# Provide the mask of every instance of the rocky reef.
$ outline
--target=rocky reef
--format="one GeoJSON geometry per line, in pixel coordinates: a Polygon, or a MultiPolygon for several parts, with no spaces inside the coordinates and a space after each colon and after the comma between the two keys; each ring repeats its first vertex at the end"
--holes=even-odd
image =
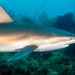
{"type": "Polygon", "coordinates": [[[69,75],[75,75],[75,68],[74,70],[75,66],[75,62],[74,58],[75,59],[74,57],[70,57],[63,52],[62,51],[62,50],[59,51],[58,49],[57,51],[53,51],[42,53],[33,53],[28,56],[28,57],[20,59],[20,60],[12,62],[7,62],[5,61],[16,53],[0,53],[0,59],[1,57],[0,62],[0,75],[66,75],[64,74],[69,75]]]}

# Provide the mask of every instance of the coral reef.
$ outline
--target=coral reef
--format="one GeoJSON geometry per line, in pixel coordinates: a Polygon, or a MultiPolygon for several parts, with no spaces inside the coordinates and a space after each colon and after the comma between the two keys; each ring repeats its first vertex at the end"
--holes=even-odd
{"type": "Polygon", "coordinates": [[[0,75],[65,75],[63,74],[70,75],[75,75],[75,71],[74,66],[75,62],[72,60],[67,56],[59,51],[53,51],[49,52],[48,51],[48,57],[44,58],[45,53],[42,53],[42,57],[41,55],[40,58],[37,59],[36,57],[36,59],[30,56],[34,56],[34,53],[30,54],[28,57],[20,59],[20,60],[12,62],[7,62],[5,61],[16,53],[1,53],[0,56],[1,54],[0,58],[1,56],[0,63],[0,75]],[[49,53],[51,54],[49,57],[49,53]]]}
{"type": "Polygon", "coordinates": [[[58,16],[57,19],[55,26],[56,27],[60,29],[66,30],[67,31],[74,32],[75,28],[75,21],[73,20],[74,16],[74,14],[70,12],[68,13],[66,13],[66,14],[62,16],[58,16]]]}
{"type": "Polygon", "coordinates": [[[47,12],[42,12],[42,13],[38,18],[38,24],[43,25],[50,26],[54,26],[57,19],[55,18],[49,18],[47,14],[45,13],[47,12]]]}

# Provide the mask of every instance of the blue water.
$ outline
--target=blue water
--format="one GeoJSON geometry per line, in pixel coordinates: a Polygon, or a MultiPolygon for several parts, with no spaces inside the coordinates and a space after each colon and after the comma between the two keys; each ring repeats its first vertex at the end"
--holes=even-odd
{"type": "Polygon", "coordinates": [[[13,0],[0,0],[0,5],[4,7],[7,11],[12,12],[13,12],[17,15],[26,15],[33,18],[38,10],[42,7],[42,5],[43,7],[40,11],[38,12],[37,17],[43,12],[46,12],[47,13],[49,17],[55,17],[59,15],[63,15],[68,12],[75,12],[75,1],[73,0],[16,0],[17,1],[13,0]],[[43,5],[44,4],[45,1],[46,1],[45,5],[44,6],[43,5]]]}

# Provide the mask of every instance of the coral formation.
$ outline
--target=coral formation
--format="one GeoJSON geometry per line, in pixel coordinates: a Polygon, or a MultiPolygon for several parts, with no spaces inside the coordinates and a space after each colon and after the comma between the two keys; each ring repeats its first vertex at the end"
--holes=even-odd
{"type": "Polygon", "coordinates": [[[58,16],[57,19],[55,26],[56,27],[60,29],[66,30],[67,31],[74,32],[75,28],[75,21],[73,20],[74,14],[70,12],[68,13],[66,13],[66,14],[62,16],[58,16]]]}
{"type": "MultiPolygon", "coordinates": [[[[12,62],[8,62],[8,64],[6,61],[7,59],[14,55],[14,53],[5,53],[1,54],[2,59],[1,57],[0,61],[1,59],[0,65],[1,63],[0,67],[0,71],[1,75],[65,75],[63,74],[70,75],[74,75],[75,73],[74,65],[75,67],[74,62],[73,60],[72,60],[67,56],[59,51],[51,51],[53,52],[48,52],[48,57],[44,58],[44,56],[40,56],[40,58],[36,59],[30,56],[34,56],[34,54],[32,54],[25,58],[23,58],[17,61],[12,62]],[[49,53],[53,55],[51,55],[49,57],[49,53]]],[[[42,53],[42,55],[45,55],[45,53],[42,53]]]]}

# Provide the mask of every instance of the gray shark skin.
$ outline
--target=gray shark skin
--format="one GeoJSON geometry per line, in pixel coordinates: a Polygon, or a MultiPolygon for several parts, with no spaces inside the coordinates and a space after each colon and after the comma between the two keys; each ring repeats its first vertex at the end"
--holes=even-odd
{"type": "Polygon", "coordinates": [[[3,18],[0,24],[0,52],[13,52],[18,51],[18,53],[17,53],[11,58],[7,60],[7,62],[10,61],[14,61],[19,59],[30,54],[31,53],[36,51],[39,52],[54,50],[63,48],[67,47],[71,44],[75,43],[75,34],[65,31],[55,28],[51,27],[44,26],[31,24],[23,23],[17,22],[19,23],[15,22],[9,22],[14,20],[11,19],[10,21],[8,17],[7,19],[9,20],[4,20],[6,19],[5,17],[3,21],[3,18]],[[4,23],[4,21],[6,22],[8,23],[4,23]]]}

